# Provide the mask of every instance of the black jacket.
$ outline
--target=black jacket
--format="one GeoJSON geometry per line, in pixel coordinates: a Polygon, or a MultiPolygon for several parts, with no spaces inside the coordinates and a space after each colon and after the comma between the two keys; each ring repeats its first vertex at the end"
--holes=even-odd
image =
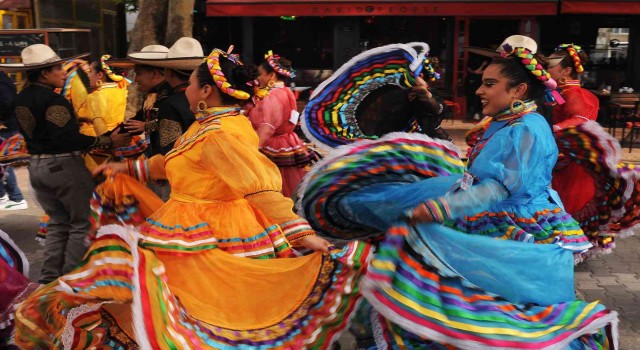
{"type": "Polygon", "coordinates": [[[93,146],[98,146],[99,143],[97,137],[87,136],[80,133],[73,107],[63,96],[54,92],[52,88],[43,84],[35,83],[27,87],[17,95],[14,101],[14,112],[19,125],[20,131],[25,138],[29,154],[57,154],[85,150],[93,146]]]}

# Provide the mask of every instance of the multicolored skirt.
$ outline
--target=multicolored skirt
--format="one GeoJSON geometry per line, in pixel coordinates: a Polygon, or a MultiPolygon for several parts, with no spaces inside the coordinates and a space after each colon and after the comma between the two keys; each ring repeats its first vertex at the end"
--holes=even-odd
{"type": "Polygon", "coordinates": [[[27,150],[27,146],[23,136],[18,133],[10,137],[1,141],[0,146],[0,165],[9,165],[16,166],[21,165],[28,164],[29,160],[29,154],[27,150]]]}
{"type": "Polygon", "coordinates": [[[136,348],[155,349],[298,349],[302,348],[327,349],[339,338],[359,300],[359,281],[371,251],[368,244],[355,242],[328,254],[317,253],[292,259],[250,259],[234,256],[217,249],[182,257],[180,263],[165,263],[165,254],[138,246],[139,233],[131,228],[111,225],[102,228],[84,259],[75,270],[36,292],[22,304],[16,314],[16,343],[25,348],[53,348],[85,349],[97,346],[124,349],[136,348]]]}
{"type": "Polygon", "coordinates": [[[28,297],[40,284],[30,282],[28,277],[29,273],[29,263],[26,257],[20,249],[4,231],[0,230],[0,346],[7,342],[12,332],[14,320],[14,315],[18,305],[28,297]]]}
{"type": "MultiPolygon", "coordinates": [[[[396,198],[393,190],[386,191],[383,195],[375,196],[374,185],[386,186],[392,184],[399,186],[407,185],[426,179],[440,177],[454,181],[463,174],[464,166],[458,155],[457,148],[449,142],[436,141],[422,134],[393,133],[376,140],[365,140],[335,149],[322,160],[313,166],[300,186],[296,206],[298,213],[303,213],[313,228],[327,238],[338,241],[349,241],[355,239],[366,239],[380,236],[391,223],[387,220],[381,223],[375,222],[380,218],[379,212],[369,216],[356,214],[348,208],[363,205],[371,205],[376,211],[390,206],[389,220],[395,220],[404,209],[409,209],[413,201],[424,201],[423,193],[414,192],[411,199],[404,196],[396,198]],[[371,188],[371,196],[360,202],[349,203],[351,195],[365,188],[371,188]]],[[[441,187],[443,195],[453,183],[444,183],[441,187]]]]}
{"type": "MultiPolygon", "coordinates": [[[[580,210],[574,214],[574,216],[595,247],[590,253],[607,253],[614,245],[614,237],[623,237],[633,233],[632,228],[640,222],[640,171],[632,164],[621,162],[621,150],[619,142],[602,128],[598,123],[592,121],[558,131],[555,134],[560,153],[564,154],[564,160],[578,165],[592,178],[596,190],[592,199],[580,210]]],[[[564,166],[560,162],[558,166],[564,166]]]]}
{"type": "Polygon", "coordinates": [[[293,131],[284,134],[272,136],[261,149],[261,152],[279,167],[304,167],[311,162],[311,156],[306,146],[293,131]]]}
{"type": "Polygon", "coordinates": [[[575,300],[573,292],[573,258],[571,252],[556,245],[532,245],[465,234],[438,224],[425,224],[414,227],[399,225],[391,228],[379,248],[361,285],[362,292],[381,318],[372,320],[378,344],[398,349],[409,348],[422,344],[428,349],[565,349],[580,344],[580,349],[603,349],[608,345],[605,327],[613,329],[612,342],[617,345],[617,312],[605,309],[602,305],[575,300]]]}

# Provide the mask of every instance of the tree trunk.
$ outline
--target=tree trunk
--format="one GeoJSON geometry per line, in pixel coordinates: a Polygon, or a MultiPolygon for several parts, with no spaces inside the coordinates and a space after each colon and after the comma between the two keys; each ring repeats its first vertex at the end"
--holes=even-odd
{"type": "Polygon", "coordinates": [[[168,7],[168,0],[140,0],[139,5],[139,13],[135,23],[134,27],[130,32],[130,40],[129,53],[139,51],[145,46],[153,44],[164,44],[167,25],[168,7]]]}
{"type": "Polygon", "coordinates": [[[193,13],[195,4],[195,0],[168,0],[168,19],[166,24],[165,45],[169,47],[181,37],[192,37],[193,33],[193,13]]]}

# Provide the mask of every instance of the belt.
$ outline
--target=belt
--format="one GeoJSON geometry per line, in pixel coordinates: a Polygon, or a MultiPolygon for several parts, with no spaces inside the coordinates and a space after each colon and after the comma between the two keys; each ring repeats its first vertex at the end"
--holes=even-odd
{"type": "Polygon", "coordinates": [[[51,159],[69,157],[73,157],[82,156],[84,152],[80,151],[75,151],[67,153],[51,154],[34,154],[30,155],[31,159],[51,159]]]}

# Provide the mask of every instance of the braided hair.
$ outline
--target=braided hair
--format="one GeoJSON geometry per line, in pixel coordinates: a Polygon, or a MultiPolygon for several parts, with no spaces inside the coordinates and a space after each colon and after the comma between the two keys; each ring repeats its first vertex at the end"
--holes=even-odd
{"type": "Polygon", "coordinates": [[[491,64],[501,66],[501,74],[507,78],[509,87],[511,88],[523,83],[528,86],[526,99],[541,100],[544,98],[547,91],[555,89],[557,84],[546,70],[548,63],[545,57],[541,55],[524,48],[516,48],[511,54],[503,58],[496,58],[491,64]]]}
{"type": "Polygon", "coordinates": [[[572,44],[560,44],[555,50],[555,55],[563,58],[559,64],[564,68],[571,67],[571,77],[576,79],[578,75],[584,72],[584,66],[588,61],[588,55],[584,52],[580,46],[572,44]]]}
{"type": "Polygon", "coordinates": [[[295,78],[295,71],[292,67],[292,62],[270,51],[265,55],[265,60],[259,65],[268,73],[275,72],[279,80],[284,81],[291,78],[295,78]]]}

